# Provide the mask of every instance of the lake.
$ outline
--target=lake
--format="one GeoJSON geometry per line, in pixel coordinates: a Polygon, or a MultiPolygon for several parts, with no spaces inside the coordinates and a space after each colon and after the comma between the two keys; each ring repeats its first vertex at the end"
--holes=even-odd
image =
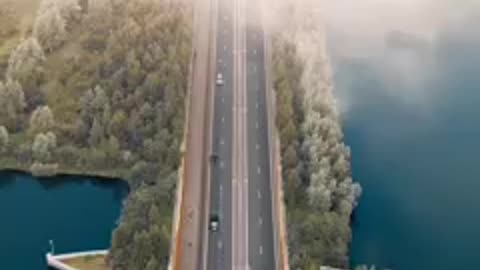
{"type": "Polygon", "coordinates": [[[45,254],[49,249],[49,239],[54,240],[56,252],[59,253],[90,250],[95,249],[105,249],[110,246],[111,234],[120,216],[123,199],[128,195],[128,187],[126,183],[118,180],[96,180],[90,177],[58,177],[39,180],[29,175],[12,172],[0,172],[0,269],[11,270],[46,270],[45,254]]]}
{"type": "Polygon", "coordinates": [[[336,49],[337,45],[356,41],[337,33],[330,33],[329,47],[334,70],[335,84],[342,108],[346,142],[352,148],[352,167],[354,179],[360,182],[364,192],[353,218],[353,241],[351,247],[351,264],[366,263],[397,270],[433,270],[478,269],[478,245],[480,241],[480,125],[480,34],[476,28],[480,22],[477,17],[454,24],[448,24],[426,48],[387,46],[364,57],[348,55],[336,49]]]}

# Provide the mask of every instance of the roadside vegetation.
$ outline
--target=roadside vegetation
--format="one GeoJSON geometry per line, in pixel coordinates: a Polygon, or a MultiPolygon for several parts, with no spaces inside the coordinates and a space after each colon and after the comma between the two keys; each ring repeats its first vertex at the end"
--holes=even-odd
{"type": "Polygon", "coordinates": [[[349,267],[348,247],[351,241],[351,231],[350,224],[352,212],[361,193],[361,187],[351,179],[350,150],[344,143],[339,114],[336,107],[328,63],[322,38],[324,34],[318,28],[306,10],[300,11],[292,8],[292,20],[286,20],[293,26],[284,28],[273,36],[273,86],[276,91],[277,111],[276,125],[279,131],[281,146],[283,176],[287,214],[287,226],[291,269],[318,269],[322,266],[331,266],[345,269],[349,267]]]}
{"type": "Polygon", "coordinates": [[[131,191],[118,227],[113,235],[112,246],[108,262],[112,269],[125,270],[165,269],[168,257],[175,186],[181,154],[180,149],[183,136],[188,70],[191,53],[191,10],[185,1],[151,0],[41,0],[28,28],[17,29],[16,16],[0,17],[8,27],[1,26],[0,36],[0,168],[24,170],[40,176],[49,176],[59,173],[95,175],[126,179],[130,185],[131,191]],[[9,50],[5,44],[16,44],[9,50]]]}

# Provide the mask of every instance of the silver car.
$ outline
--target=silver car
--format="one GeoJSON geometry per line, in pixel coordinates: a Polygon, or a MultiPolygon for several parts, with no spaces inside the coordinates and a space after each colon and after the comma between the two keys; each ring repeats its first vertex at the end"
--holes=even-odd
{"type": "Polygon", "coordinates": [[[224,83],[223,75],[220,73],[218,73],[216,79],[216,84],[219,86],[223,85],[224,83]]]}

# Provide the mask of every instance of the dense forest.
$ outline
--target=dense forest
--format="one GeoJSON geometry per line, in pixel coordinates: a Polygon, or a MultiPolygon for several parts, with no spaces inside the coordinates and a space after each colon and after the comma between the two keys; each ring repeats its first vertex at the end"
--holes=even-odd
{"type": "MultiPolygon", "coordinates": [[[[127,179],[131,189],[119,226],[114,233],[109,261],[112,269],[125,270],[165,269],[168,259],[174,192],[179,166],[184,125],[186,88],[191,50],[192,23],[190,5],[182,1],[154,0],[42,0],[30,27],[15,47],[8,52],[8,61],[0,61],[0,164],[1,168],[28,170],[37,175],[46,176],[58,173],[90,174],[127,179]]],[[[0,31],[0,40],[18,36],[17,24],[13,21],[0,31]]]]}
{"type": "Polygon", "coordinates": [[[352,181],[350,163],[350,150],[343,142],[343,133],[333,94],[333,87],[324,45],[324,34],[314,20],[315,16],[303,2],[299,4],[292,1],[288,10],[290,26],[281,28],[272,38],[273,48],[273,85],[276,92],[277,108],[276,125],[280,134],[285,201],[287,209],[287,219],[290,262],[292,269],[319,269],[322,265],[343,268],[349,268],[348,246],[351,241],[350,221],[353,209],[361,192],[360,186],[352,181]]]}

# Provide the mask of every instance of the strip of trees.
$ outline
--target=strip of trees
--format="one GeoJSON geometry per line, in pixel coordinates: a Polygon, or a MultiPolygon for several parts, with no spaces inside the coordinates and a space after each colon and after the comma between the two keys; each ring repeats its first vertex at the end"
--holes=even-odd
{"type": "Polygon", "coordinates": [[[191,10],[185,1],[151,0],[42,0],[30,36],[25,38],[9,56],[8,65],[0,85],[0,163],[10,168],[26,169],[37,175],[52,175],[58,172],[84,173],[128,179],[131,189],[119,226],[114,232],[109,260],[112,269],[121,270],[166,269],[171,228],[171,219],[174,201],[173,197],[181,153],[180,146],[183,135],[188,68],[191,54],[191,10]]]}
{"type": "MultiPolygon", "coordinates": [[[[290,11],[291,20],[285,20],[292,24],[273,35],[273,86],[276,91],[277,109],[276,125],[280,135],[285,198],[287,209],[287,219],[290,261],[292,269],[318,269],[323,265],[344,268],[349,268],[348,248],[351,241],[350,218],[361,192],[360,186],[352,181],[350,163],[350,149],[344,144],[340,120],[336,107],[330,75],[322,38],[325,34],[312,21],[308,12],[297,17],[299,10],[293,7],[290,11]]],[[[293,6],[302,4],[293,2],[293,6]]]]}

